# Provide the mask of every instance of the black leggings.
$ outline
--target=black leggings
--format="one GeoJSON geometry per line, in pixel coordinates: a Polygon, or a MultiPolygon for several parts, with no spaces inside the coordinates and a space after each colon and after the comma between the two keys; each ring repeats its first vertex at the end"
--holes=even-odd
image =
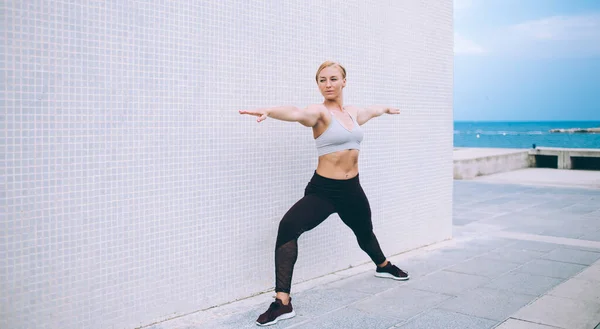
{"type": "Polygon", "coordinates": [[[304,197],[294,204],[283,217],[279,225],[275,251],[276,292],[290,293],[293,270],[298,255],[297,240],[301,234],[316,227],[332,214],[337,213],[342,220],[354,233],[362,250],[366,252],[375,264],[382,264],[386,259],[373,232],[369,202],[360,184],[358,175],[348,180],[339,180],[327,178],[319,175],[315,172],[312,178],[306,187],[304,197]]]}

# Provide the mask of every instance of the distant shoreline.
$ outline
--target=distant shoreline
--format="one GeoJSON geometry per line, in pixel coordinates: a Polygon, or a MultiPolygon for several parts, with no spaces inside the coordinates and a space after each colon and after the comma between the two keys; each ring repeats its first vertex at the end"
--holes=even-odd
{"type": "Polygon", "coordinates": [[[548,132],[555,133],[600,133],[600,127],[596,128],[572,128],[550,129],[550,131],[548,132]]]}
{"type": "Polygon", "coordinates": [[[454,123],[540,123],[557,124],[561,124],[561,125],[574,123],[581,124],[594,123],[594,125],[600,124],[600,119],[596,120],[453,120],[454,123]]]}

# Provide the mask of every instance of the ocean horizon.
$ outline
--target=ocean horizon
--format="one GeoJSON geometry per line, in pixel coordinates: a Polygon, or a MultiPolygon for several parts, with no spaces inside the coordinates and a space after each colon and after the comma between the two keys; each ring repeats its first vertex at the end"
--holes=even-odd
{"type": "Polygon", "coordinates": [[[534,144],[538,147],[588,148],[600,148],[600,133],[579,133],[567,132],[557,133],[549,132],[553,129],[561,129],[596,128],[600,127],[600,121],[502,121],[454,120],[454,147],[479,147],[502,148],[531,148],[534,144]]]}

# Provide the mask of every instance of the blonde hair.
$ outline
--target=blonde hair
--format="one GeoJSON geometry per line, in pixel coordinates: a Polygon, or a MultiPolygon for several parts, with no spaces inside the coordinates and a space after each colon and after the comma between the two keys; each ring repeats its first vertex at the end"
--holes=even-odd
{"type": "Polygon", "coordinates": [[[346,71],[344,67],[340,64],[336,62],[332,61],[325,61],[325,62],[321,64],[316,74],[315,78],[318,83],[318,77],[320,72],[324,69],[331,66],[338,66],[342,74],[342,79],[345,79],[346,77],[346,71]]]}

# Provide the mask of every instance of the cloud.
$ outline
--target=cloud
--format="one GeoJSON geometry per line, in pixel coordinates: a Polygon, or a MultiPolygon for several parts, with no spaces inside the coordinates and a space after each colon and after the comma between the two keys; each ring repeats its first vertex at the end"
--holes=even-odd
{"type": "Polygon", "coordinates": [[[555,16],[526,22],[514,25],[510,27],[513,31],[535,39],[546,40],[582,40],[593,42],[600,42],[600,13],[572,16],[555,16]]]}
{"type": "Polygon", "coordinates": [[[495,40],[495,47],[499,52],[529,57],[560,57],[564,58],[600,56],[600,12],[591,14],[566,16],[553,16],[512,25],[500,31],[490,40],[495,40]]]}
{"type": "Polygon", "coordinates": [[[456,33],[454,35],[454,53],[457,55],[481,55],[487,52],[482,48],[482,47],[473,41],[462,37],[460,34],[456,33]]]}

